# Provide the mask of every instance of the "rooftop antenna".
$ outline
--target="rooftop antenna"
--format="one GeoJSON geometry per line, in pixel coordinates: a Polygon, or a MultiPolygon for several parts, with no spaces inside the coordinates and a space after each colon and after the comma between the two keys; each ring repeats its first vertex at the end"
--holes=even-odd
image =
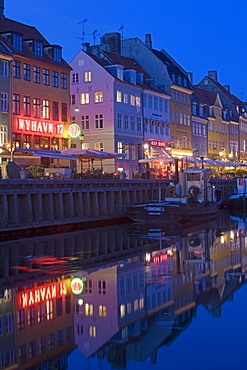
{"type": "Polygon", "coordinates": [[[240,95],[240,99],[242,100],[244,92],[239,93],[240,95]]]}
{"type": "Polygon", "coordinates": [[[87,23],[87,19],[86,19],[82,20],[83,21],[76,23],[78,24],[82,24],[82,39],[81,37],[82,41],[82,46],[84,51],[84,48],[85,44],[84,46],[85,40],[85,32],[84,27],[85,27],[84,25],[86,21],[87,23]]]}
{"type": "Polygon", "coordinates": [[[120,25],[122,26],[117,30],[120,31],[121,31],[121,49],[123,49],[123,33],[124,25],[120,25]]]}
{"type": "Polygon", "coordinates": [[[97,35],[97,30],[96,30],[92,33],[94,41],[94,46],[96,42],[96,36],[100,36],[99,32],[97,35]]]}

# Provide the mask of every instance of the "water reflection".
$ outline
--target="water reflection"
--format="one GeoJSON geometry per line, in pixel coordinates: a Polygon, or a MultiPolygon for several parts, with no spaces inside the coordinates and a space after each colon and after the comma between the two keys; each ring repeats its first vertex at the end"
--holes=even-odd
{"type": "Polygon", "coordinates": [[[173,228],[165,229],[160,225],[124,225],[70,233],[26,239],[10,242],[1,243],[0,258],[0,369],[65,369],[68,365],[68,358],[77,347],[86,360],[95,356],[100,360],[104,360],[112,368],[126,368],[129,359],[142,362],[150,357],[152,365],[156,363],[161,348],[174,342],[195,318],[198,306],[202,305],[215,317],[220,317],[222,304],[233,296],[234,292],[245,283],[245,275],[247,266],[246,221],[243,217],[232,217],[222,212],[218,221],[202,225],[193,225],[186,229],[173,228]]]}

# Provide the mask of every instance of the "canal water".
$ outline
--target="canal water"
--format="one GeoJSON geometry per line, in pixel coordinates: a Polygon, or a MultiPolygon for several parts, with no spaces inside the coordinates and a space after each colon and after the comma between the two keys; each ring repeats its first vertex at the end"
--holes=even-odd
{"type": "Polygon", "coordinates": [[[247,258],[246,221],[242,215],[231,215],[226,211],[221,211],[217,220],[204,224],[195,224],[184,227],[175,224],[167,226],[160,224],[127,224],[59,234],[1,242],[0,251],[0,369],[37,369],[41,370],[56,369],[128,369],[133,370],[137,367],[156,370],[168,368],[172,370],[183,369],[247,369],[246,353],[247,311],[247,258]]]}

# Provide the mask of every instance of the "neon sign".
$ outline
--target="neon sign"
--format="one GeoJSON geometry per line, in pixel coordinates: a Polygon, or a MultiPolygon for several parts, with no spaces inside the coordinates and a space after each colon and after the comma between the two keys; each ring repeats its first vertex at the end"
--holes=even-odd
{"type": "Polygon", "coordinates": [[[68,129],[68,135],[72,138],[76,138],[80,136],[81,134],[81,130],[78,124],[74,123],[72,125],[71,123],[68,129]]]}
{"type": "Polygon", "coordinates": [[[59,135],[63,135],[64,129],[64,125],[60,123],[56,123],[44,121],[40,121],[27,119],[18,118],[17,125],[17,130],[21,131],[38,133],[43,134],[59,135]]]}
{"type": "Polygon", "coordinates": [[[153,141],[155,140],[151,141],[151,145],[154,146],[165,147],[166,146],[166,142],[158,141],[153,141]]]}
{"type": "Polygon", "coordinates": [[[78,295],[82,293],[84,286],[83,280],[79,278],[74,278],[73,280],[72,278],[71,285],[71,289],[73,294],[78,295]]]}
{"type": "Polygon", "coordinates": [[[158,263],[162,263],[160,262],[167,261],[168,259],[168,255],[166,254],[160,254],[162,255],[157,255],[153,257],[153,263],[157,264],[158,263]]]}
{"type": "Polygon", "coordinates": [[[28,307],[37,303],[44,302],[59,297],[61,297],[67,294],[67,290],[66,283],[64,282],[58,282],[60,283],[55,283],[26,290],[26,291],[18,293],[20,306],[23,308],[28,307]]]}

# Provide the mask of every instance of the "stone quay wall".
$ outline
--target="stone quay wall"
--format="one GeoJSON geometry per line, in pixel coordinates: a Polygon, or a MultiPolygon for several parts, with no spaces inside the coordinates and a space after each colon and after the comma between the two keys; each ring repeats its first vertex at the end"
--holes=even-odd
{"type": "Polygon", "coordinates": [[[122,218],[120,217],[126,217],[126,209],[128,205],[159,199],[159,197],[164,198],[166,188],[169,184],[169,180],[96,180],[92,179],[88,180],[0,180],[0,232],[25,229],[32,229],[44,227],[70,224],[122,218]]]}

